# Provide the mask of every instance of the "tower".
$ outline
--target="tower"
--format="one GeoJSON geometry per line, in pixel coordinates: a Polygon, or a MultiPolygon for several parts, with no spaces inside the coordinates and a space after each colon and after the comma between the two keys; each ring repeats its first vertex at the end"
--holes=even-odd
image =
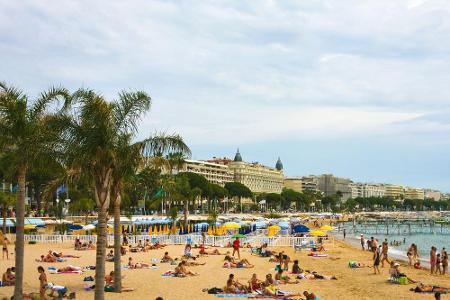
{"type": "Polygon", "coordinates": [[[276,163],[276,166],[275,166],[278,171],[282,171],[283,169],[283,165],[279,156],[278,159],[276,163]]]}

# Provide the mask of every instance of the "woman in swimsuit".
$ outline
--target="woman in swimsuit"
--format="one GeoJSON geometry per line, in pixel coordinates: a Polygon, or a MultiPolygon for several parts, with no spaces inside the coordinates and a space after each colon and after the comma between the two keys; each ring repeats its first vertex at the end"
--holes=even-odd
{"type": "Polygon", "coordinates": [[[46,276],[44,268],[41,266],[40,265],[37,269],[40,275],[39,274],[40,288],[40,298],[41,300],[45,300],[47,299],[45,294],[47,283],[47,276],[46,276]]]}
{"type": "Polygon", "coordinates": [[[374,252],[373,260],[374,260],[373,266],[374,270],[374,274],[380,274],[380,268],[379,270],[380,260],[380,252],[381,246],[379,246],[374,252]]]}
{"type": "Polygon", "coordinates": [[[256,277],[258,276],[254,273],[249,281],[249,288],[251,292],[261,289],[263,282],[256,277]]]}
{"type": "Polygon", "coordinates": [[[285,275],[283,275],[283,269],[282,271],[281,267],[275,275],[275,280],[282,284],[295,284],[299,282],[300,281],[291,281],[291,278],[289,276],[285,275]]]}
{"type": "Polygon", "coordinates": [[[6,254],[7,260],[9,260],[8,247],[8,243],[9,243],[7,238],[5,236],[2,243],[3,247],[2,252],[3,260],[5,256],[5,252],[6,254]]]}
{"type": "Polygon", "coordinates": [[[132,257],[129,257],[129,260],[128,265],[130,269],[140,269],[145,267],[149,267],[150,265],[146,263],[141,262],[133,263],[133,261],[132,257]]]}

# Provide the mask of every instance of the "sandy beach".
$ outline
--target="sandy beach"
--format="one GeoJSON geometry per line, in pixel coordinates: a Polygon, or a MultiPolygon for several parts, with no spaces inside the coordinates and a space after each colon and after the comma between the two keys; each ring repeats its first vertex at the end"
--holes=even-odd
{"type": "MultiPolygon", "coordinates": [[[[431,295],[417,294],[408,290],[416,285],[397,285],[388,283],[388,266],[381,270],[382,275],[373,275],[372,268],[352,269],[348,268],[348,260],[354,260],[371,266],[371,254],[356,249],[340,241],[326,246],[329,257],[321,258],[307,257],[308,251],[294,253],[293,248],[280,248],[271,250],[285,250],[290,256],[292,260],[298,259],[302,268],[316,271],[323,275],[335,275],[339,280],[303,280],[298,284],[282,286],[283,290],[302,292],[306,290],[313,291],[322,299],[393,299],[432,299],[431,295]]],[[[270,263],[267,258],[252,256],[249,249],[241,249],[242,257],[249,259],[256,267],[252,269],[222,269],[223,256],[215,256],[201,257],[198,262],[206,262],[205,266],[189,267],[200,276],[184,278],[165,278],[160,275],[175,266],[158,263],[158,269],[123,270],[124,279],[122,284],[127,287],[133,287],[136,291],[120,294],[108,293],[106,299],[153,299],[159,295],[166,299],[214,299],[214,296],[201,291],[205,288],[223,287],[229,274],[234,273],[239,282],[247,282],[254,272],[261,279],[269,272],[274,273],[274,263],[270,263]]],[[[24,288],[25,292],[38,292],[38,274],[36,270],[38,265],[60,267],[70,264],[82,267],[95,264],[95,251],[74,251],[69,244],[39,244],[26,246],[25,261],[25,281],[24,288]],[[69,258],[66,263],[39,263],[34,260],[50,249],[68,254],[81,255],[81,258],[69,258]]],[[[77,299],[93,299],[93,292],[83,290],[85,276],[94,275],[94,271],[86,271],[82,274],[48,274],[48,281],[61,285],[67,286],[70,292],[76,292],[77,299]]],[[[429,275],[428,270],[416,270],[402,264],[402,269],[409,277],[422,282],[435,285],[450,286],[450,276],[429,275]]],[[[148,252],[134,253],[123,257],[124,264],[130,255],[136,261],[150,262],[152,258],[160,258],[166,250],[173,256],[181,256],[183,246],[168,246],[163,250],[153,250],[148,252]]],[[[0,260],[0,268],[3,272],[8,267],[13,266],[14,262],[11,257],[10,260],[0,260]]],[[[13,287],[1,287],[0,296],[12,296],[13,287]]],[[[113,270],[113,263],[107,262],[105,267],[108,272],[113,270]]],[[[219,248],[222,253],[230,249],[219,248]]],[[[194,249],[194,255],[199,250],[194,249]]]]}

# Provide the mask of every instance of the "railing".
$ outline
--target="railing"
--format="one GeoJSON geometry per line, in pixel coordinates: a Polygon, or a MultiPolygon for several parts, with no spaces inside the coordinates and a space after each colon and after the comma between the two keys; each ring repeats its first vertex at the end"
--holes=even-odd
{"type": "MultiPolygon", "coordinates": [[[[203,237],[198,234],[190,234],[186,235],[127,235],[128,244],[137,244],[139,240],[143,241],[148,240],[152,243],[158,242],[162,244],[170,245],[199,244],[203,243],[203,237]]],[[[268,246],[293,247],[296,245],[313,242],[317,242],[317,237],[303,237],[281,236],[273,236],[271,237],[250,235],[240,239],[242,245],[247,242],[253,246],[258,246],[264,243],[268,243],[268,246]]],[[[25,242],[34,241],[38,243],[50,244],[55,243],[74,243],[77,238],[83,242],[87,242],[91,241],[96,244],[97,239],[97,235],[60,235],[38,234],[30,234],[24,236],[25,242]]],[[[213,246],[226,246],[234,240],[231,236],[205,236],[205,244],[213,246]]],[[[114,243],[114,235],[108,235],[107,239],[109,246],[114,243]]],[[[334,243],[334,238],[330,236],[327,238],[334,243]]]]}

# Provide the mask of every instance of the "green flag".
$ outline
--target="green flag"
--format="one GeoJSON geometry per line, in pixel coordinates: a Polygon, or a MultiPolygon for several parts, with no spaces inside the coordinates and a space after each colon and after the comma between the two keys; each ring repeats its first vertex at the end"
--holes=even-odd
{"type": "Polygon", "coordinates": [[[157,197],[161,197],[164,191],[163,187],[162,187],[155,193],[154,197],[159,198],[157,197]]]}

